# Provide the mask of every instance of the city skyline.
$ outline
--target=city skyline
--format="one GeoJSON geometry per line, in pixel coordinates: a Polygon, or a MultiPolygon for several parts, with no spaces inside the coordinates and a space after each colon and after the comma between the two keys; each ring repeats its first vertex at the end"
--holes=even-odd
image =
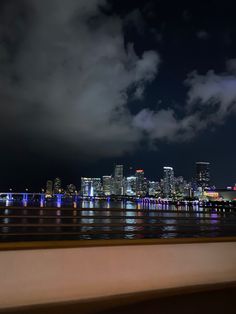
{"type": "MultiPolygon", "coordinates": [[[[71,185],[76,186],[76,190],[81,190],[78,188],[81,184],[81,178],[99,178],[108,177],[113,178],[116,176],[115,172],[116,166],[122,167],[122,173],[121,177],[126,178],[134,176],[136,172],[144,172],[146,177],[150,182],[152,181],[157,182],[163,179],[163,169],[165,172],[165,168],[170,169],[174,172],[175,177],[183,177],[186,182],[194,182],[198,180],[201,181],[201,177],[200,179],[196,179],[197,167],[198,164],[207,164],[211,169],[210,173],[211,173],[210,177],[207,181],[210,183],[212,188],[216,188],[223,189],[232,186],[233,188],[236,184],[236,180],[235,182],[226,182],[229,184],[223,185],[219,185],[215,184],[214,179],[214,174],[212,170],[212,164],[208,161],[196,161],[192,166],[191,177],[190,175],[186,177],[181,173],[177,172],[175,168],[167,164],[162,166],[157,176],[153,175],[149,176],[144,169],[133,167],[129,165],[112,163],[108,169],[110,169],[103,174],[100,170],[96,175],[92,173],[90,168],[89,174],[84,174],[80,177],[75,180],[72,178],[67,179],[63,178],[60,174],[50,178],[44,178],[44,180],[41,184],[35,180],[33,186],[31,186],[22,182],[19,186],[14,186],[12,183],[1,190],[6,191],[12,190],[17,191],[17,190],[22,191],[28,190],[35,191],[47,190],[47,183],[45,187],[45,182],[50,182],[51,190],[55,184],[58,185],[57,190],[59,191],[62,185],[64,190],[71,185]],[[59,180],[59,183],[55,183],[55,180],[59,180]]],[[[118,195],[120,193],[115,193],[118,195]]],[[[122,181],[122,179],[119,180],[122,181]]]]}
{"type": "Polygon", "coordinates": [[[163,166],[163,171],[162,176],[158,177],[155,181],[151,180],[145,174],[144,169],[136,169],[124,167],[124,165],[115,165],[111,175],[104,174],[99,177],[81,177],[79,186],[72,183],[66,185],[62,183],[61,179],[57,177],[53,180],[47,180],[46,189],[42,188],[41,192],[44,193],[46,198],[51,198],[58,197],[63,194],[65,198],[79,196],[87,198],[102,197],[114,197],[143,198],[150,197],[173,200],[185,200],[230,199],[235,200],[236,184],[219,189],[214,184],[211,180],[210,163],[205,161],[195,162],[195,170],[194,175],[191,181],[187,181],[183,176],[176,175],[173,167],[167,166],[163,166]]]}
{"type": "Polygon", "coordinates": [[[85,197],[104,196],[120,196],[143,197],[149,196],[167,198],[190,198],[203,196],[205,190],[214,190],[215,188],[213,184],[211,184],[210,177],[210,162],[195,162],[195,173],[191,182],[187,182],[182,176],[175,176],[173,167],[164,166],[162,176],[153,181],[145,175],[144,169],[137,169],[129,168],[129,170],[124,173],[124,165],[115,165],[113,175],[104,175],[101,177],[81,177],[81,189],[77,193],[85,197]]]}

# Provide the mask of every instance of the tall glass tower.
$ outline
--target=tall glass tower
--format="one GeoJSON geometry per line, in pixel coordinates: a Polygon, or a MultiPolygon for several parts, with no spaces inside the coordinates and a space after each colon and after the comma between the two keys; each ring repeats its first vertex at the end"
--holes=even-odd
{"type": "Polygon", "coordinates": [[[104,176],[102,177],[103,187],[103,194],[107,196],[110,196],[113,192],[113,180],[112,176],[104,176]]]}
{"type": "Polygon", "coordinates": [[[122,195],[124,194],[123,179],[123,165],[117,165],[115,166],[114,175],[114,194],[117,195],[122,195]]]}
{"type": "Polygon", "coordinates": [[[138,169],[135,174],[136,178],[136,195],[141,196],[145,196],[147,191],[146,192],[145,183],[144,170],[142,169],[138,169]]]}
{"type": "Polygon", "coordinates": [[[61,179],[57,177],[56,179],[55,177],[54,184],[53,193],[56,194],[60,194],[62,191],[61,183],[61,179]]]}
{"type": "Polygon", "coordinates": [[[81,191],[83,196],[88,197],[92,197],[101,195],[101,178],[92,178],[82,177],[81,180],[81,191]]]}
{"type": "Polygon", "coordinates": [[[48,180],[46,184],[46,197],[52,197],[53,193],[53,181],[52,180],[48,180]]]}
{"type": "Polygon", "coordinates": [[[195,175],[196,183],[198,188],[202,188],[202,190],[210,186],[210,163],[208,162],[196,162],[196,177],[195,175]]]}
{"type": "Polygon", "coordinates": [[[171,197],[175,191],[174,190],[175,186],[174,181],[174,171],[172,167],[163,167],[164,175],[164,177],[163,182],[164,180],[163,191],[164,197],[171,197]]]}
{"type": "Polygon", "coordinates": [[[125,185],[125,195],[131,196],[135,196],[136,194],[136,177],[134,176],[130,176],[126,178],[125,185]]]}

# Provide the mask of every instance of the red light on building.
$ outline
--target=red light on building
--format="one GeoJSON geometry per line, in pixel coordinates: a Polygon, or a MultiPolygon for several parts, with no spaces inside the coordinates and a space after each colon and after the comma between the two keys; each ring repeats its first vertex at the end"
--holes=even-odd
{"type": "Polygon", "coordinates": [[[143,169],[140,169],[136,170],[136,173],[143,173],[145,171],[143,169]]]}

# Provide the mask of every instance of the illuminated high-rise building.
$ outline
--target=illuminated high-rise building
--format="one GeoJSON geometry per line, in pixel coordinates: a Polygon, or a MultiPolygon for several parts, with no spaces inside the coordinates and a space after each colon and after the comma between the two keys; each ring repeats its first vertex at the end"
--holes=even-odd
{"type": "Polygon", "coordinates": [[[144,177],[143,186],[143,196],[146,196],[148,193],[148,181],[146,177],[144,177]]]}
{"type": "Polygon", "coordinates": [[[174,173],[174,171],[172,167],[165,167],[167,166],[163,167],[164,172],[163,185],[163,191],[164,197],[170,197],[174,194],[175,190],[174,173]]]}
{"type": "Polygon", "coordinates": [[[175,188],[176,198],[180,198],[180,199],[184,197],[189,197],[191,193],[191,183],[189,183],[181,176],[174,178],[175,184],[175,188]]]}
{"type": "Polygon", "coordinates": [[[207,189],[210,185],[210,169],[209,171],[210,163],[208,162],[196,162],[196,176],[195,176],[197,187],[202,189],[203,191],[206,187],[207,189]]]}
{"type": "Polygon", "coordinates": [[[82,177],[81,180],[81,190],[82,196],[84,196],[89,197],[94,195],[92,195],[93,193],[93,189],[92,187],[93,183],[92,178],[82,177]]]}
{"type": "Polygon", "coordinates": [[[56,177],[54,181],[53,194],[60,194],[62,191],[61,183],[61,179],[57,177],[57,179],[56,177]]]}
{"type": "Polygon", "coordinates": [[[72,195],[76,194],[77,190],[76,192],[76,186],[73,184],[69,184],[68,186],[67,184],[66,193],[66,194],[70,196],[71,195],[72,195]]]}
{"type": "Polygon", "coordinates": [[[103,194],[107,196],[111,196],[109,195],[113,194],[113,180],[112,176],[104,176],[102,177],[103,187],[103,194]]]}
{"type": "Polygon", "coordinates": [[[52,197],[53,193],[53,181],[52,180],[48,180],[46,184],[46,197],[52,197]]]}
{"type": "Polygon", "coordinates": [[[156,196],[160,194],[160,186],[159,182],[155,181],[148,181],[148,195],[151,196],[156,196]]]}
{"type": "Polygon", "coordinates": [[[88,197],[100,196],[101,194],[101,178],[92,178],[82,177],[81,180],[81,191],[83,196],[88,197]]]}
{"type": "Polygon", "coordinates": [[[184,191],[186,183],[183,177],[181,176],[177,177],[174,178],[175,191],[178,196],[180,196],[184,194],[184,191]]]}
{"type": "Polygon", "coordinates": [[[124,193],[124,182],[123,169],[123,165],[117,165],[115,166],[114,175],[114,194],[117,195],[123,195],[124,193]]]}
{"type": "Polygon", "coordinates": [[[126,178],[125,183],[125,195],[130,196],[135,196],[136,194],[136,176],[130,176],[126,178]]]}
{"type": "Polygon", "coordinates": [[[147,192],[145,187],[145,183],[144,170],[142,169],[138,169],[138,171],[137,169],[135,173],[136,181],[136,195],[139,196],[144,196],[146,193],[147,192]]]}

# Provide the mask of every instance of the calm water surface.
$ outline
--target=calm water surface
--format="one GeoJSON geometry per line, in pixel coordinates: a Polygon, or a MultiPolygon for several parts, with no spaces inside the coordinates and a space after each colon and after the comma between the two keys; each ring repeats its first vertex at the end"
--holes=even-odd
{"type": "Polygon", "coordinates": [[[49,202],[45,205],[37,202],[22,203],[22,202],[7,203],[2,202],[0,209],[0,241],[4,242],[13,241],[59,240],[86,239],[113,239],[124,238],[128,239],[147,238],[168,238],[191,237],[205,237],[236,236],[236,211],[232,209],[223,209],[219,210],[212,208],[203,208],[196,206],[190,207],[184,206],[180,207],[164,205],[139,203],[127,201],[112,202],[104,201],[81,201],[76,203],[72,202],[63,203],[59,202],[49,202]]]}

